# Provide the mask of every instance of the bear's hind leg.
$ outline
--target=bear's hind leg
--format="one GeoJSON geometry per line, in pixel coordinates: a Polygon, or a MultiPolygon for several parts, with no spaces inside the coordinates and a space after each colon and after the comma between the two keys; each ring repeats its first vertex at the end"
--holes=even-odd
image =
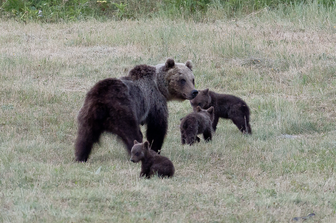
{"type": "Polygon", "coordinates": [[[249,124],[249,120],[248,117],[244,116],[245,117],[235,117],[231,119],[233,122],[242,133],[245,133],[252,134],[252,132],[251,128],[249,124]]]}
{"type": "Polygon", "coordinates": [[[79,125],[78,133],[75,145],[75,151],[76,161],[81,162],[86,162],[91,152],[93,144],[99,141],[100,136],[102,132],[102,130],[96,126],[96,128],[92,127],[84,127],[83,125],[79,125]]]}
{"type": "Polygon", "coordinates": [[[119,131],[117,134],[121,139],[125,145],[128,153],[131,154],[131,150],[134,144],[134,140],[137,140],[138,142],[142,142],[142,135],[140,131],[138,130],[136,130],[134,131],[130,129],[126,131],[119,131]]]}
{"type": "MultiPolygon", "coordinates": [[[[123,142],[125,144],[127,152],[130,154],[132,148],[134,144],[134,140],[137,140],[138,142],[142,142],[143,137],[139,126],[138,123],[132,115],[126,115],[122,117],[120,117],[120,116],[116,118],[110,119],[109,120],[106,124],[107,131],[117,135],[123,142]]],[[[116,117],[114,116],[110,115],[112,116],[110,117],[116,117]]]]}

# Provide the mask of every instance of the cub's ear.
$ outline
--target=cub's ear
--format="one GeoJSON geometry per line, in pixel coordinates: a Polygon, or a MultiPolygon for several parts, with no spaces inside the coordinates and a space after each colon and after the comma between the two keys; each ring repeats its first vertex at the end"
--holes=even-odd
{"type": "Polygon", "coordinates": [[[208,95],[209,91],[208,87],[207,89],[203,90],[203,93],[206,95],[208,95]]]}
{"type": "Polygon", "coordinates": [[[214,111],[214,107],[212,105],[208,110],[207,108],[207,112],[210,114],[212,114],[214,111]]]}
{"type": "Polygon", "coordinates": [[[149,143],[147,140],[144,144],[144,148],[147,150],[150,150],[149,143]]]}
{"type": "Polygon", "coordinates": [[[196,111],[196,112],[200,112],[202,110],[200,106],[197,106],[196,111]]]}
{"type": "Polygon", "coordinates": [[[173,68],[175,66],[175,62],[174,59],[170,58],[168,58],[165,64],[165,66],[167,70],[173,68]]]}
{"type": "Polygon", "coordinates": [[[136,140],[134,140],[134,145],[140,143],[136,140]]]}
{"type": "Polygon", "coordinates": [[[192,70],[193,66],[191,61],[189,60],[188,60],[185,65],[191,70],[192,70]]]}

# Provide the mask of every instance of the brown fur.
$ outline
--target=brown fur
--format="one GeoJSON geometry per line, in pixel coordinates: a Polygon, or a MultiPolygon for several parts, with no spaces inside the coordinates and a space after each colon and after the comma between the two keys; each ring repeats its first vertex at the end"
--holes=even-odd
{"type": "Polygon", "coordinates": [[[149,178],[155,174],[157,173],[159,177],[171,177],[174,175],[175,169],[172,162],[166,157],[162,156],[151,150],[149,146],[149,142],[147,141],[143,143],[138,143],[135,139],[131,152],[131,156],[130,160],[136,163],[141,161],[141,168],[140,177],[144,177],[149,178]]]}
{"type": "Polygon", "coordinates": [[[248,106],[245,101],[238,97],[232,95],[224,94],[219,94],[209,90],[208,88],[204,90],[199,90],[199,94],[192,100],[190,102],[194,110],[199,106],[204,109],[206,109],[213,106],[215,111],[214,114],[213,128],[215,132],[218,122],[219,118],[229,119],[233,121],[233,122],[238,128],[241,132],[245,133],[252,134],[252,130],[250,124],[250,110],[248,106]]]}
{"type": "Polygon", "coordinates": [[[172,100],[178,100],[180,101],[193,99],[198,93],[194,86],[194,76],[191,69],[191,64],[189,60],[186,64],[177,63],[172,59],[168,59],[165,64],[160,64],[156,66],[143,65],[139,65],[133,68],[127,76],[119,79],[113,78],[104,79],[95,84],[86,96],[84,104],[78,115],[78,132],[75,147],[76,161],[87,161],[92,149],[93,145],[98,142],[100,137],[103,132],[109,132],[118,136],[124,143],[129,154],[130,154],[134,139],[141,142],[143,137],[139,125],[147,124],[147,129],[146,136],[148,141],[153,142],[152,148],[156,153],[161,149],[168,126],[168,116],[167,101],[172,100]]]}
{"type": "Polygon", "coordinates": [[[212,139],[212,123],[214,119],[214,109],[215,108],[211,107],[206,110],[202,109],[198,106],[195,111],[187,115],[187,116],[183,118],[180,125],[181,137],[181,143],[183,144],[187,143],[187,144],[191,145],[196,142],[194,141],[200,142],[200,138],[196,136],[199,134],[203,134],[204,140],[208,141],[212,139]]]}

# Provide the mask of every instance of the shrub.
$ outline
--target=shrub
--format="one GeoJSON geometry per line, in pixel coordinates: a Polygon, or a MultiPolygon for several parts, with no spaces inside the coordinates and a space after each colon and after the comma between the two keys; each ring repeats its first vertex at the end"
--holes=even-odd
{"type": "MultiPolygon", "coordinates": [[[[115,1],[111,0],[0,0],[0,4],[2,4],[2,16],[19,18],[21,20],[39,20],[47,22],[56,22],[62,20],[75,20],[84,19],[90,17],[100,18],[131,19],[142,17],[151,17],[161,15],[165,15],[171,17],[179,16],[183,18],[199,18],[205,15],[209,8],[219,8],[228,16],[233,17],[237,15],[250,13],[257,10],[267,7],[271,9],[286,6],[310,3],[313,1],[307,0],[218,0],[129,0],[119,0],[115,1]]],[[[336,4],[334,0],[315,0],[322,7],[335,7],[336,4]]]]}

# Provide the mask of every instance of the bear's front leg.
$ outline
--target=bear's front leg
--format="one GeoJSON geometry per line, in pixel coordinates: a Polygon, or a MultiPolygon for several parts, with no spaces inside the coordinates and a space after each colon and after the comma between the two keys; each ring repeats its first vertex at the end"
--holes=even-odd
{"type": "Polygon", "coordinates": [[[182,136],[181,137],[181,142],[183,146],[186,142],[185,138],[182,136]]]}
{"type": "Polygon", "coordinates": [[[140,176],[140,178],[145,177],[143,178],[149,179],[151,177],[151,173],[148,171],[145,172],[141,171],[140,176]]]}
{"type": "Polygon", "coordinates": [[[147,120],[147,131],[146,133],[147,139],[151,145],[151,150],[160,153],[159,150],[161,150],[164,140],[166,133],[167,133],[168,123],[167,118],[168,120],[168,113],[165,115],[159,112],[153,114],[149,114],[147,120]]]}
{"type": "Polygon", "coordinates": [[[203,133],[204,140],[207,142],[211,140],[212,140],[212,134],[211,129],[206,129],[203,133]]]}
{"type": "Polygon", "coordinates": [[[213,129],[214,133],[216,130],[219,119],[219,118],[220,117],[215,114],[214,120],[212,124],[213,129]]]}

